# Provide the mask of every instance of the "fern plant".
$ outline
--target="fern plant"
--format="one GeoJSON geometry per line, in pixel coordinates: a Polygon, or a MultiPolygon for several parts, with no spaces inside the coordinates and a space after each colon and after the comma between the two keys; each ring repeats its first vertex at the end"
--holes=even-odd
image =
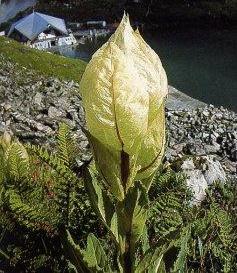
{"type": "Polygon", "coordinates": [[[0,232],[5,240],[4,234],[9,234],[17,229],[25,229],[27,233],[31,234],[33,232],[43,233],[46,237],[57,237],[60,242],[61,231],[66,228],[72,232],[77,232],[81,237],[81,241],[86,240],[85,235],[91,230],[96,227],[96,219],[90,208],[88,199],[77,172],[76,165],[76,157],[78,149],[77,145],[67,125],[60,124],[57,142],[57,146],[55,152],[50,152],[44,148],[30,145],[24,146],[15,139],[11,139],[9,135],[5,134],[1,139],[0,144],[0,168],[1,220],[0,232]],[[80,226],[83,225],[83,230],[80,226]]]}
{"type": "MultiPolygon", "coordinates": [[[[65,125],[61,125],[59,129],[58,144],[54,153],[43,148],[29,145],[24,146],[16,140],[12,140],[6,135],[1,139],[0,152],[0,189],[1,215],[0,226],[1,242],[6,242],[0,246],[0,268],[7,272],[20,272],[20,268],[24,268],[22,272],[35,272],[49,268],[54,272],[120,272],[117,260],[118,248],[118,231],[116,227],[115,202],[106,187],[101,187],[98,182],[101,178],[91,163],[91,168],[78,168],[76,162],[77,146],[70,133],[70,129],[65,125]],[[91,207],[96,208],[97,215],[93,212],[91,207]],[[13,239],[7,243],[9,237],[13,239]]],[[[159,267],[160,272],[195,272],[199,273],[208,272],[217,272],[232,273],[236,272],[237,234],[236,230],[237,222],[236,212],[237,204],[237,192],[236,183],[214,184],[208,191],[206,200],[198,207],[191,206],[192,193],[187,189],[185,176],[170,169],[158,172],[149,191],[149,207],[147,221],[142,235],[137,242],[137,249],[135,253],[135,261],[136,273],[142,272],[152,273],[159,267]]],[[[147,199],[138,183],[136,191],[131,191],[125,207],[136,215],[137,219],[143,215],[143,205],[147,206],[147,199]],[[132,200],[136,200],[136,207],[132,200]]]]}
{"type": "Polygon", "coordinates": [[[165,265],[168,272],[195,272],[199,273],[208,272],[219,272],[232,273],[236,272],[237,258],[237,232],[236,230],[237,218],[235,213],[237,208],[236,203],[237,190],[236,183],[229,182],[225,184],[218,182],[213,185],[208,191],[206,200],[202,202],[199,207],[191,206],[190,200],[193,194],[187,188],[185,182],[185,178],[182,174],[178,174],[171,170],[158,176],[150,192],[153,205],[150,210],[150,216],[148,220],[150,239],[154,247],[161,241],[173,240],[173,230],[180,230],[179,236],[165,257],[166,263],[165,265]]]}

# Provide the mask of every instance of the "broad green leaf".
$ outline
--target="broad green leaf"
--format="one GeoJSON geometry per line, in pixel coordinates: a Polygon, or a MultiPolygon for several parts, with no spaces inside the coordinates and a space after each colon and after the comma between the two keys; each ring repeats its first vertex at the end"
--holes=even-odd
{"type": "Polygon", "coordinates": [[[112,273],[107,256],[104,251],[98,239],[92,234],[91,233],[88,237],[87,242],[87,247],[85,251],[83,251],[84,260],[87,264],[89,268],[93,270],[93,272],[99,272],[108,273],[112,273]]]}
{"type": "Polygon", "coordinates": [[[75,243],[68,230],[66,233],[61,235],[63,245],[66,256],[69,260],[72,265],[72,268],[77,270],[77,273],[93,273],[98,272],[109,273],[113,273],[110,267],[108,259],[98,239],[92,234],[89,235],[87,239],[87,246],[85,250],[82,250],[79,245],[75,244],[75,243]]]}
{"type": "Polygon", "coordinates": [[[121,175],[120,166],[121,164],[120,153],[119,151],[111,150],[100,142],[97,138],[93,137],[89,132],[87,132],[87,136],[92,147],[92,148],[97,169],[103,179],[106,186],[116,199],[121,200],[123,200],[124,196],[124,190],[121,181],[121,175]]]}
{"type": "Polygon", "coordinates": [[[143,253],[147,252],[147,251],[150,247],[149,243],[148,232],[146,225],[145,224],[142,235],[141,236],[142,247],[143,253]]]}
{"type": "Polygon", "coordinates": [[[96,170],[95,170],[92,165],[90,168],[85,169],[84,174],[85,186],[88,192],[88,193],[91,203],[99,217],[104,223],[114,236],[117,242],[118,242],[118,237],[117,218],[114,206],[109,197],[106,193],[101,187],[102,187],[97,180],[96,170]]]}
{"type": "Polygon", "coordinates": [[[165,262],[164,264],[163,258],[166,253],[173,247],[179,236],[180,232],[181,231],[177,230],[171,234],[169,234],[169,238],[159,240],[155,248],[147,250],[143,258],[138,265],[135,270],[135,273],[166,273],[165,262]]]}
{"type": "Polygon", "coordinates": [[[164,264],[162,260],[165,253],[169,250],[170,246],[171,245],[166,244],[160,247],[159,247],[152,251],[153,250],[149,250],[145,255],[141,262],[140,262],[135,270],[135,273],[165,273],[165,269],[164,264]]]}
{"type": "MultiPolygon", "coordinates": [[[[149,240],[147,226],[145,225],[141,236],[140,239],[142,248],[142,252],[143,254],[147,252],[150,249],[149,240]]],[[[136,260],[134,264],[135,268],[137,266],[140,261],[140,257],[138,256],[136,256],[136,260]]]]}
{"type": "Polygon", "coordinates": [[[145,225],[147,219],[148,201],[148,197],[145,189],[138,181],[135,186],[129,190],[124,201],[117,204],[116,209],[118,217],[118,226],[120,239],[120,243],[124,248],[127,234],[129,234],[129,241],[132,254],[135,252],[135,246],[137,242],[140,238],[142,236],[145,225]]]}
{"type": "Polygon", "coordinates": [[[110,199],[106,194],[104,190],[102,190],[102,185],[99,184],[99,181],[97,181],[96,170],[95,170],[92,165],[90,168],[86,168],[84,173],[85,185],[86,188],[88,192],[90,200],[98,215],[106,225],[110,226],[111,220],[115,211],[114,206],[110,199]]]}
{"type": "Polygon", "coordinates": [[[163,258],[159,266],[159,267],[156,272],[157,273],[166,273],[166,271],[164,259],[163,258]]]}
{"type": "Polygon", "coordinates": [[[80,246],[76,244],[75,243],[69,232],[70,231],[66,231],[61,234],[61,239],[66,257],[75,268],[76,268],[77,272],[78,273],[93,273],[94,271],[88,268],[87,264],[86,263],[83,259],[83,250],[81,250],[80,246]]]}
{"type": "Polygon", "coordinates": [[[115,212],[111,220],[110,230],[114,236],[117,243],[119,243],[119,239],[118,228],[118,220],[116,212],[115,212]]]}

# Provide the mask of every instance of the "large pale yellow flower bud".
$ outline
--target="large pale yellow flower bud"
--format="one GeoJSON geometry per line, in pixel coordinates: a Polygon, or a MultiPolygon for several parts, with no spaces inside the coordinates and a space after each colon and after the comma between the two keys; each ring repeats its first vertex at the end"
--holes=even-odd
{"type": "Polygon", "coordinates": [[[89,136],[93,149],[97,166],[105,180],[111,191],[118,199],[122,200],[127,191],[133,184],[134,179],[146,179],[152,175],[160,162],[164,147],[164,99],[167,94],[167,80],[166,75],[159,58],[153,50],[144,42],[139,33],[133,31],[130,25],[128,17],[125,15],[120,25],[114,35],[112,35],[108,42],[104,45],[95,53],[87,67],[81,82],[81,92],[86,115],[86,119],[89,132],[89,136]]]}

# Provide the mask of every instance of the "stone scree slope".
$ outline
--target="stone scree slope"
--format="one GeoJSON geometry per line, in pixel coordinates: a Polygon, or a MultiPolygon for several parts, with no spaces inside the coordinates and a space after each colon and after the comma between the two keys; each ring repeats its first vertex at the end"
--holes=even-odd
{"type": "MultiPolygon", "coordinates": [[[[90,157],[89,146],[86,138],[81,129],[81,126],[85,126],[84,114],[80,95],[79,94],[79,84],[72,81],[64,81],[53,78],[47,78],[39,75],[32,71],[22,68],[5,60],[1,60],[0,75],[0,135],[5,130],[9,130],[21,140],[39,144],[53,145],[59,122],[65,122],[70,126],[77,139],[81,149],[81,161],[87,160],[90,157]]],[[[236,176],[237,160],[237,114],[222,108],[216,108],[212,105],[208,106],[201,102],[197,101],[170,87],[170,96],[167,103],[167,123],[169,139],[165,160],[168,162],[172,162],[186,155],[191,156],[199,156],[214,155],[221,163],[226,172],[232,175],[236,176]]]]}

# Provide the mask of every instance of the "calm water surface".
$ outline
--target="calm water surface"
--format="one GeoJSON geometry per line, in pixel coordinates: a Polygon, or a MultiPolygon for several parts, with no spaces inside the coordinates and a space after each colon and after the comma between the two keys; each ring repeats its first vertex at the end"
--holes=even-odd
{"type": "MultiPolygon", "coordinates": [[[[167,72],[169,83],[189,95],[201,100],[218,106],[222,105],[237,112],[237,30],[207,31],[193,31],[185,31],[165,33],[147,33],[144,38],[148,43],[159,55],[167,72]]],[[[81,45],[74,49],[69,48],[61,52],[63,55],[74,58],[80,58],[87,61],[91,58],[92,54],[105,42],[107,38],[98,38],[91,41],[88,40],[85,45],[81,45]]]]}

